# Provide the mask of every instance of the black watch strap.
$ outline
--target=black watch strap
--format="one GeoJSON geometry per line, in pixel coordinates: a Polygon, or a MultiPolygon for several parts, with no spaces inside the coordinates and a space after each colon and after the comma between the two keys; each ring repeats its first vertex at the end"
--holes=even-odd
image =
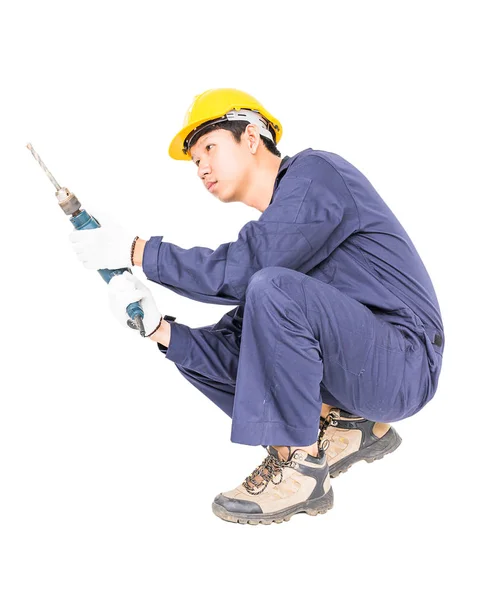
{"type": "MultiPolygon", "coordinates": [[[[170,322],[174,322],[176,319],[176,317],[168,315],[164,315],[166,316],[163,316],[163,320],[170,322]]],[[[165,354],[168,349],[168,347],[167,347],[162,344],[158,342],[157,342],[159,349],[165,354]]]]}

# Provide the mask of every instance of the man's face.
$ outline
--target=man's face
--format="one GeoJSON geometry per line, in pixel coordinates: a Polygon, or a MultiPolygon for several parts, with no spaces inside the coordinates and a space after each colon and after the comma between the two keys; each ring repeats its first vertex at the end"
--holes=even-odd
{"type": "Polygon", "coordinates": [[[249,179],[247,176],[251,167],[251,160],[252,155],[249,148],[247,131],[242,134],[240,143],[236,142],[230,131],[219,129],[208,133],[200,137],[198,141],[189,150],[193,163],[197,166],[197,172],[208,191],[218,198],[223,202],[231,202],[240,201],[244,194],[249,179]]]}

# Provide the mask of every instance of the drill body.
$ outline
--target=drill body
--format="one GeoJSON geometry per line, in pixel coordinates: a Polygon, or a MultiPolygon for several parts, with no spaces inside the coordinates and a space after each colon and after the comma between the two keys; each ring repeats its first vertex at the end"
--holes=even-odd
{"type": "MultiPolygon", "coordinates": [[[[92,216],[84,209],[80,208],[76,215],[71,215],[70,220],[76,230],[93,229],[100,227],[100,226],[96,219],[92,216]]],[[[98,272],[107,284],[115,276],[127,271],[132,272],[127,268],[121,268],[119,269],[100,269],[98,272]]],[[[136,322],[136,317],[143,319],[144,313],[138,301],[133,303],[129,304],[126,310],[131,319],[136,322]]]]}

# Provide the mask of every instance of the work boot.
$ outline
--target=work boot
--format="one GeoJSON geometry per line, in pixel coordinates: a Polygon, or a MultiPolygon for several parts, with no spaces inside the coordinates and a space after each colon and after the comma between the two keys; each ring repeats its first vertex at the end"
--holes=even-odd
{"type": "Polygon", "coordinates": [[[268,454],[260,466],[251,473],[240,486],[231,491],[219,494],[214,500],[212,507],[214,514],[224,520],[236,523],[263,524],[279,523],[289,520],[294,514],[302,512],[312,515],[323,513],[333,507],[333,494],[325,452],[321,447],[317,458],[300,449],[296,449],[288,455],[288,459],[283,460],[273,446],[266,447],[268,454]]]}
{"type": "Polygon", "coordinates": [[[356,462],[363,460],[369,463],[381,458],[397,449],[402,440],[394,428],[388,424],[370,421],[362,417],[357,416],[340,409],[332,408],[326,418],[320,417],[320,424],[319,445],[323,444],[327,457],[331,477],[333,478],[346,471],[356,462]]]}

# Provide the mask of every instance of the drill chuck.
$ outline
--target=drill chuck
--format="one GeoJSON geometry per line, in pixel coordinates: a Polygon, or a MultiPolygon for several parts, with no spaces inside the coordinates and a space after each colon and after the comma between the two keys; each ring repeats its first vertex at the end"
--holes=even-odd
{"type": "Polygon", "coordinates": [[[67,188],[63,187],[56,191],[56,196],[58,200],[59,205],[66,215],[70,216],[76,214],[81,210],[81,205],[79,201],[75,195],[70,192],[67,188]]]}

